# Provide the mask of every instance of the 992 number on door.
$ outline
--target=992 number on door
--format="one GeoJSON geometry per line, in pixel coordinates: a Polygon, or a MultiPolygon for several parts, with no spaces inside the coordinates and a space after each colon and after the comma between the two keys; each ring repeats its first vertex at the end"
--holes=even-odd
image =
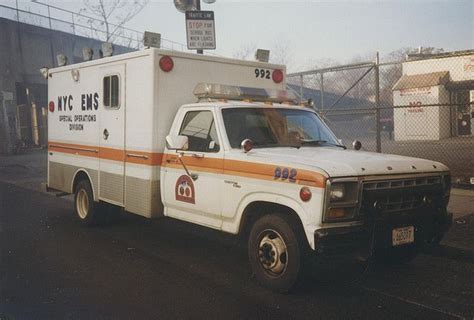
{"type": "Polygon", "coordinates": [[[284,180],[288,180],[290,182],[296,182],[297,170],[292,168],[284,168],[276,167],[274,171],[274,179],[284,180]]]}
{"type": "Polygon", "coordinates": [[[257,68],[253,71],[255,72],[255,76],[256,78],[271,79],[270,74],[270,70],[265,69],[261,69],[257,68]]]}

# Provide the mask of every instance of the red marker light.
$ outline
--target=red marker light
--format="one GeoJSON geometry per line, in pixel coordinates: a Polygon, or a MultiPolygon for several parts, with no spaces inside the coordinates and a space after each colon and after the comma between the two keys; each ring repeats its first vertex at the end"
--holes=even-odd
{"type": "Polygon", "coordinates": [[[50,101],[48,106],[49,108],[49,110],[50,112],[54,112],[55,106],[54,102],[52,101],[50,101]]]}
{"type": "Polygon", "coordinates": [[[307,187],[302,187],[300,191],[300,197],[302,201],[307,202],[311,199],[312,195],[312,194],[311,190],[307,187]]]}
{"type": "Polygon", "coordinates": [[[272,78],[275,83],[281,83],[283,80],[284,76],[282,70],[278,69],[275,69],[272,74],[272,78]]]}
{"type": "Polygon", "coordinates": [[[173,69],[174,65],[174,63],[171,57],[167,56],[163,56],[159,61],[159,65],[162,71],[163,70],[165,72],[169,72],[173,69]]]}

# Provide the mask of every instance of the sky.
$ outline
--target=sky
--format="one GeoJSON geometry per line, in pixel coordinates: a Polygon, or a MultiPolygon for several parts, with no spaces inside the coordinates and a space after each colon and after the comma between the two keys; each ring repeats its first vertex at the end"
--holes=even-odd
{"type": "MultiPolygon", "coordinates": [[[[403,47],[440,47],[446,51],[474,49],[474,0],[426,1],[367,1],[323,1],[283,0],[279,1],[259,0],[217,0],[212,4],[202,3],[202,10],[213,10],[215,14],[216,37],[217,49],[214,53],[223,56],[233,56],[244,48],[253,47],[268,49],[283,48],[287,51],[289,68],[294,70],[307,68],[321,60],[328,59],[342,63],[351,61],[355,56],[370,57],[378,50],[382,56],[403,47]]],[[[186,40],[185,19],[184,15],[176,10],[172,0],[151,0],[146,8],[127,24],[130,28],[142,31],[146,30],[161,33],[162,37],[185,44],[186,40]]],[[[38,0],[77,12],[82,6],[82,0],[59,1],[55,0],[38,0]]],[[[0,0],[0,4],[7,2],[14,5],[15,1],[7,0],[0,0]]],[[[28,5],[29,1],[20,1],[20,5],[28,5]]]]}

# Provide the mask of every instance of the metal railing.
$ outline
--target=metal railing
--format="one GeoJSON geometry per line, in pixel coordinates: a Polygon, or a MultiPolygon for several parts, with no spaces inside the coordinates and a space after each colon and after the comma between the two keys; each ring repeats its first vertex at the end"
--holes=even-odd
{"type": "MultiPolygon", "coordinates": [[[[53,30],[66,32],[76,35],[103,41],[107,40],[107,32],[97,26],[103,25],[105,21],[90,16],[36,1],[29,2],[27,7],[25,4],[21,9],[17,0],[14,6],[4,4],[0,4],[0,17],[53,30]]],[[[111,37],[109,41],[115,44],[133,49],[139,49],[143,46],[142,42],[143,38],[143,32],[115,24],[109,23],[110,26],[117,30],[111,37]]],[[[183,51],[187,51],[186,45],[181,43],[164,38],[161,38],[161,47],[165,49],[183,51]]]]}

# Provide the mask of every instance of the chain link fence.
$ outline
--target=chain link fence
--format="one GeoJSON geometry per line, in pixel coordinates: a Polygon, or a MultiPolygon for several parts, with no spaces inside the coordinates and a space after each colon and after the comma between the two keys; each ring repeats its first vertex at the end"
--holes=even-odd
{"type": "Polygon", "coordinates": [[[369,62],[325,68],[290,74],[287,78],[288,89],[294,92],[303,100],[312,100],[315,109],[347,147],[351,147],[352,140],[362,141],[363,150],[409,156],[439,161],[447,165],[451,170],[454,183],[465,185],[474,185],[474,50],[459,52],[445,53],[434,55],[409,55],[405,61],[386,63],[379,63],[378,57],[369,62]]]}

